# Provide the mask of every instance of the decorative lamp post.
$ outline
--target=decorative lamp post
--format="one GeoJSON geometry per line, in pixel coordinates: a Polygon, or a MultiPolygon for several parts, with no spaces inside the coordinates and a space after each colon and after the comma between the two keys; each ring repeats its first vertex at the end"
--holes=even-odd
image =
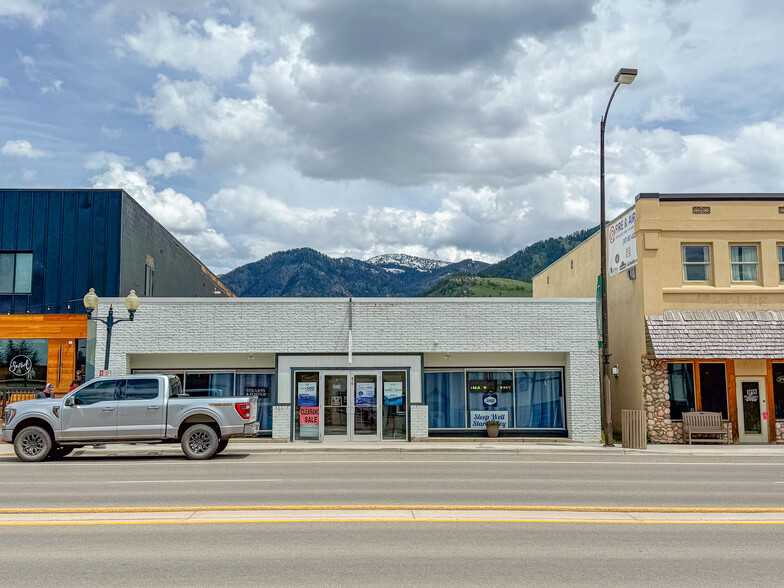
{"type": "Polygon", "coordinates": [[[637,74],[637,69],[621,68],[613,79],[616,85],[609,99],[605,113],[601,120],[600,147],[600,209],[601,269],[600,287],[601,297],[601,367],[600,388],[605,446],[613,446],[613,434],[609,371],[610,365],[607,293],[607,252],[605,206],[605,130],[607,117],[610,106],[617,91],[621,84],[632,84],[637,74]]]}
{"type": "Polygon", "coordinates": [[[125,306],[129,313],[129,318],[125,319],[115,319],[112,306],[111,304],[106,318],[93,317],[92,313],[97,310],[99,299],[95,293],[94,288],[90,288],[88,293],[84,296],[83,301],[87,314],[88,320],[95,320],[104,323],[107,331],[106,340],[104,370],[109,370],[109,362],[111,338],[112,329],[115,324],[125,321],[133,321],[135,313],[139,307],[140,302],[134,290],[131,290],[129,294],[125,299],[125,306]]]}

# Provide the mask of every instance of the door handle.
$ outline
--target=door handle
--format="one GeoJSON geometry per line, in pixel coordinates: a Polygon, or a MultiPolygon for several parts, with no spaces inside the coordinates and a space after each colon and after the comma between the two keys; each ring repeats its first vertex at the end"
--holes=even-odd
{"type": "Polygon", "coordinates": [[[113,407],[105,407],[101,409],[103,410],[101,411],[106,412],[110,412],[115,410],[115,408],[113,407]]]}
{"type": "Polygon", "coordinates": [[[160,408],[160,406],[149,406],[148,405],[147,410],[159,410],[160,408]]]}

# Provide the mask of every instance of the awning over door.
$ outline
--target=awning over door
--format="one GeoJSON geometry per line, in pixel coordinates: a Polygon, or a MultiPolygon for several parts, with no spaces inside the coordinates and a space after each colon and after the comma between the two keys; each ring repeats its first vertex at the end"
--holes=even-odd
{"type": "Polygon", "coordinates": [[[662,315],[646,315],[646,326],[654,354],[658,359],[680,358],[784,358],[784,311],[748,311],[700,310],[696,311],[667,311],[662,315]]]}

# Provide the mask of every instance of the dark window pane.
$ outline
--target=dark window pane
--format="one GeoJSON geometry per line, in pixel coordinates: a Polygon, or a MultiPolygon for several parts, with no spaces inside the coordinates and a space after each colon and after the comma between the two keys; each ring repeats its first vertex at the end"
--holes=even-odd
{"type": "Polygon", "coordinates": [[[693,265],[684,265],[684,277],[685,281],[709,281],[709,266],[705,265],[695,264],[693,265]]]}
{"type": "Polygon", "coordinates": [[[185,392],[188,396],[203,397],[218,397],[233,396],[234,373],[198,373],[188,372],[185,378],[185,392]]]}
{"type": "Polygon", "coordinates": [[[683,246],[683,261],[685,262],[708,263],[710,260],[709,247],[705,246],[683,246]]]}
{"type": "Polygon", "coordinates": [[[464,376],[463,372],[443,372],[439,373],[424,373],[424,400],[428,407],[428,427],[433,428],[465,428],[466,412],[464,376]]]}
{"type": "Polygon", "coordinates": [[[75,405],[88,405],[104,401],[112,401],[116,399],[116,380],[96,382],[88,385],[76,392],[75,397],[75,405]]]}
{"type": "Polygon", "coordinates": [[[159,384],[157,379],[128,379],[126,383],[125,393],[123,397],[124,400],[146,400],[158,398],[159,388],[159,384]]]}
{"type": "Polygon", "coordinates": [[[773,363],[772,366],[773,391],[774,397],[774,415],[777,420],[784,421],[784,363],[773,363]]]}
{"type": "Polygon", "coordinates": [[[701,406],[702,411],[716,412],[720,412],[725,420],[728,418],[727,398],[727,387],[725,373],[725,367],[723,363],[699,363],[701,406]]]}
{"type": "Polygon", "coordinates": [[[15,255],[11,253],[0,254],[0,293],[13,293],[14,273],[14,261],[15,255]]]}
{"type": "Polygon", "coordinates": [[[31,253],[20,253],[16,255],[15,281],[14,290],[17,293],[31,293],[32,275],[32,265],[33,257],[31,253]]]}
{"type": "Polygon", "coordinates": [[[564,428],[561,388],[561,371],[532,371],[528,372],[518,371],[515,374],[516,411],[517,415],[517,428],[564,428]]]}
{"type": "Polygon", "coordinates": [[[670,401],[670,419],[682,419],[682,412],[691,412],[695,410],[694,382],[693,365],[690,363],[668,363],[668,377],[670,401]]]}

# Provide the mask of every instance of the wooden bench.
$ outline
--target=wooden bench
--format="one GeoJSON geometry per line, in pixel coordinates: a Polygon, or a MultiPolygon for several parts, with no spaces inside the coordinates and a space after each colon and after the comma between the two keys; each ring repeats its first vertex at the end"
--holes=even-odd
{"type": "Polygon", "coordinates": [[[688,443],[697,442],[707,443],[714,442],[723,442],[729,444],[731,441],[730,430],[730,424],[725,428],[721,413],[717,412],[685,412],[682,414],[683,422],[683,426],[684,440],[688,440],[688,443]],[[692,439],[692,435],[710,435],[719,436],[716,438],[702,438],[692,439]]]}

